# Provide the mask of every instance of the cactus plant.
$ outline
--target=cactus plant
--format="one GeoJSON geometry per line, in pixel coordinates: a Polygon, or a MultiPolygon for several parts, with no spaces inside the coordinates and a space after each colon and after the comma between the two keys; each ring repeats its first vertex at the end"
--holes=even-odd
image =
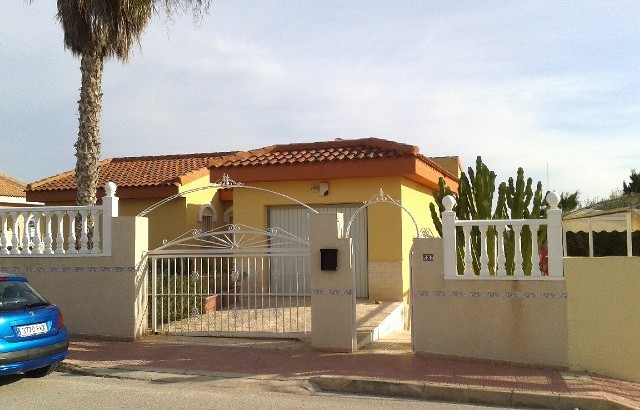
{"type": "MultiPolygon", "coordinates": [[[[542,185],[538,181],[535,193],[532,189],[532,179],[528,178],[525,183],[524,170],[518,167],[516,179],[509,178],[508,183],[502,182],[498,188],[498,195],[494,212],[492,211],[495,189],[496,174],[487,167],[478,155],[475,169],[468,167],[468,175],[463,172],[460,181],[457,197],[457,203],[454,209],[457,219],[462,220],[477,219],[481,220],[500,219],[533,219],[541,218],[544,212],[543,205],[542,185]]],[[[452,193],[441,178],[439,184],[439,189],[435,196],[440,209],[430,204],[431,215],[438,232],[442,236],[442,226],[440,214],[443,210],[441,203],[443,197],[452,193]]],[[[523,259],[523,269],[528,276],[531,272],[531,255],[532,251],[531,238],[531,230],[526,225],[521,232],[521,244],[523,259]]],[[[505,255],[507,259],[507,274],[513,274],[515,266],[514,262],[515,246],[513,230],[509,229],[505,234],[505,255]]],[[[490,227],[487,232],[487,249],[490,274],[495,274],[496,240],[497,234],[494,227],[490,227]]],[[[474,272],[478,273],[481,248],[479,228],[473,227],[471,234],[471,253],[474,272]]],[[[462,271],[464,255],[464,235],[459,227],[456,232],[458,264],[458,271],[462,271]]],[[[544,239],[546,230],[542,229],[538,233],[538,244],[544,239]]]]}
{"type": "MultiPolygon", "coordinates": [[[[525,184],[524,171],[520,166],[517,172],[516,181],[511,176],[508,181],[508,185],[505,185],[506,200],[506,204],[510,211],[510,219],[535,219],[540,218],[542,210],[542,184],[538,181],[535,193],[532,189],[532,178],[528,178],[525,184]],[[530,209],[533,200],[533,207],[530,209]]],[[[524,226],[521,232],[521,249],[523,260],[523,270],[526,275],[530,275],[532,270],[531,257],[532,253],[531,230],[528,226],[524,226]]],[[[506,269],[508,274],[513,274],[515,267],[514,256],[515,250],[514,235],[514,231],[509,231],[505,236],[505,250],[507,261],[506,269]]],[[[538,232],[537,242],[541,232],[538,232]]]]}

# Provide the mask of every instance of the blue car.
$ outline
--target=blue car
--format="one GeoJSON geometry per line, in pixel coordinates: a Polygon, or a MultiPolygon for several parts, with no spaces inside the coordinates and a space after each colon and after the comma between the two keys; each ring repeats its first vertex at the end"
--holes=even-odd
{"type": "Polygon", "coordinates": [[[64,325],[62,315],[59,309],[47,301],[32,288],[24,277],[4,273],[0,273],[0,375],[23,373],[32,377],[41,377],[50,373],[58,363],[68,356],[68,333],[64,325]]]}

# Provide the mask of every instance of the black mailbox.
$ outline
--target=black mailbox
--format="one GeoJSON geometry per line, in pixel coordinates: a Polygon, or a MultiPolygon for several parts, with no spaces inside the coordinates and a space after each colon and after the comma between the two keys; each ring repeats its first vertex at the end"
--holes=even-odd
{"type": "Polygon", "coordinates": [[[321,271],[337,271],[337,259],[338,249],[320,249],[321,257],[320,264],[321,262],[321,271]]]}

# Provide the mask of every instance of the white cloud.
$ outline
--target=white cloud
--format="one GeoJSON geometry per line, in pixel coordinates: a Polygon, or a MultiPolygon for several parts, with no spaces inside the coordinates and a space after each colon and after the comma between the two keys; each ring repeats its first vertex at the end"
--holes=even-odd
{"type": "MultiPolygon", "coordinates": [[[[574,2],[489,4],[472,2],[363,3],[358,7],[343,3],[216,3],[198,28],[185,16],[167,27],[160,20],[152,23],[129,63],[108,62],[104,75],[103,156],[118,156],[257,148],[269,144],[351,137],[376,136],[418,145],[426,155],[461,155],[465,166],[473,165],[477,154],[505,180],[522,165],[528,175],[545,182],[548,163],[550,188],[566,191],[580,189],[586,197],[603,196],[620,185],[632,168],[639,168],[640,82],[636,71],[640,63],[638,10],[632,2],[617,2],[615,7],[595,2],[574,2]]],[[[75,162],[72,145],[77,131],[76,103],[79,84],[78,61],[62,48],[62,32],[54,19],[55,3],[38,1],[30,5],[4,2],[0,4],[0,18],[11,23],[0,27],[0,71],[4,74],[0,80],[0,138],[7,149],[1,171],[32,180],[71,168],[75,162]],[[35,166],[24,167],[23,156],[28,152],[35,166]]]]}

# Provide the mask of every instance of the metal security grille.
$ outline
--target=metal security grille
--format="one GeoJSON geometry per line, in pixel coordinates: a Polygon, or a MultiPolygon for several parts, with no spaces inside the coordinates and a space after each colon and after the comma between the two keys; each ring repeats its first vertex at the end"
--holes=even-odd
{"type": "Polygon", "coordinates": [[[308,242],[278,228],[263,231],[240,225],[228,225],[221,228],[206,232],[193,231],[154,250],[149,252],[152,315],[151,325],[154,332],[168,334],[197,335],[293,337],[310,331],[310,311],[309,280],[307,274],[308,242]]]}

